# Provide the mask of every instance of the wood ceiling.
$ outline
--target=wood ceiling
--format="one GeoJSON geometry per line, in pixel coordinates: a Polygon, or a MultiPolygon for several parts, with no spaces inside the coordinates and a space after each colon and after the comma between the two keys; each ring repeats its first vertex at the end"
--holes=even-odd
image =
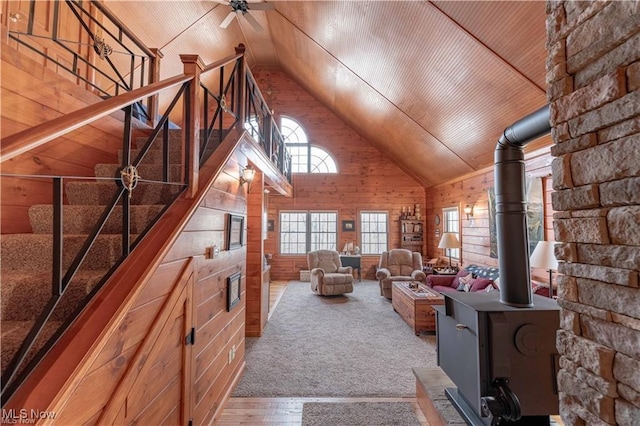
{"type": "MultiPolygon", "coordinates": [[[[199,53],[207,64],[232,53],[239,42],[247,46],[247,63],[252,68],[276,68],[281,70],[334,112],[403,169],[427,188],[492,164],[495,145],[504,128],[546,104],[545,60],[546,54],[545,1],[273,1],[274,10],[250,12],[265,30],[257,33],[245,19],[235,19],[227,29],[218,28],[231,9],[211,0],[195,1],[104,1],[107,6],[150,47],[160,48],[163,54],[162,79],[180,73],[182,68],[178,55],[182,53],[199,53]]],[[[528,151],[550,145],[552,140],[547,136],[528,145],[528,151]]]]}

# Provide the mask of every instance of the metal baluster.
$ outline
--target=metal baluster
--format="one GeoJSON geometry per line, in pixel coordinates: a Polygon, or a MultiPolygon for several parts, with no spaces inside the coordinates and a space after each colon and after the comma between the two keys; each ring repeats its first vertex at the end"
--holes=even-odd
{"type": "Polygon", "coordinates": [[[52,294],[59,297],[63,291],[62,281],[63,259],[63,211],[63,181],[61,177],[54,177],[53,180],[53,258],[52,285],[52,294]]]}

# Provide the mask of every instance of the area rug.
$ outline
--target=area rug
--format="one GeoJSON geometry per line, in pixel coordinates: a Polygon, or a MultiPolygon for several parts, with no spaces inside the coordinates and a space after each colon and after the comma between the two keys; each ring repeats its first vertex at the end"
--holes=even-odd
{"type": "Polygon", "coordinates": [[[412,372],[413,367],[436,367],[435,334],[423,334],[418,337],[394,310],[390,301],[380,295],[377,281],[365,281],[354,284],[354,292],[341,296],[323,297],[312,294],[309,283],[295,282],[289,284],[265,329],[262,338],[246,338],[246,369],[233,394],[236,397],[415,397],[415,377],[412,372]]]}
{"type": "Polygon", "coordinates": [[[302,426],[368,426],[372,425],[387,426],[421,426],[419,421],[410,402],[364,402],[342,403],[318,403],[312,402],[303,404],[302,421],[302,426]]]}

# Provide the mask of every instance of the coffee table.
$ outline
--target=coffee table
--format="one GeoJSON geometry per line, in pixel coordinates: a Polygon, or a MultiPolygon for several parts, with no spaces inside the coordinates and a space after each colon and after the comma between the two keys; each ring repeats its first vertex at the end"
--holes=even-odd
{"type": "Polygon", "coordinates": [[[392,283],[392,305],[394,309],[405,321],[408,325],[412,327],[417,336],[423,331],[431,331],[435,332],[436,328],[435,310],[431,306],[444,304],[444,296],[433,290],[419,282],[417,289],[410,289],[411,282],[402,282],[398,281],[392,283]]]}

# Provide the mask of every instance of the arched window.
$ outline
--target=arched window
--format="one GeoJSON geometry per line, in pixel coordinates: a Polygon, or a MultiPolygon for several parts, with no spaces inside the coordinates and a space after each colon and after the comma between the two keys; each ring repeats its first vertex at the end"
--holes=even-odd
{"type": "Polygon", "coordinates": [[[306,133],[299,123],[289,117],[283,116],[281,119],[281,133],[292,158],[292,173],[337,173],[337,167],[334,159],[327,151],[322,148],[309,144],[306,133]]]}

